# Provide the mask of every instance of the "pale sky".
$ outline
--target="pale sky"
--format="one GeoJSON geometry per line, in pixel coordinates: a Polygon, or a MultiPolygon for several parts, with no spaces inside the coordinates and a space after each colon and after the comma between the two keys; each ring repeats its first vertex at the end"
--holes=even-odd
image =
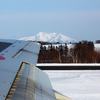
{"type": "Polygon", "coordinates": [[[94,41],[98,39],[100,39],[100,0],[0,0],[0,38],[13,39],[18,39],[22,37],[31,36],[35,35],[40,32],[45,32],[49,33],[53,32],[57,33],[61,33],[74,39],[79,40],[89,40],[94,41]]]}

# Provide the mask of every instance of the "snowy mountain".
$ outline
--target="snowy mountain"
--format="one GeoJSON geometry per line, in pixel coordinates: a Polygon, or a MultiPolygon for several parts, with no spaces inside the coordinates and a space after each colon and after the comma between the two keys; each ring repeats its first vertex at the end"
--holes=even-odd
{"type": "Polygon", "coordinates": [[[61,34],[53,33],[48,34],[43,32],[39,32],[37,35],[29,37],[25,37],[18,39],[21,40],[28,40],[37,41],[50,42],[57,42],[64,43],[71,42],[75,42],[77,41],[71,38],[61,34]]]}

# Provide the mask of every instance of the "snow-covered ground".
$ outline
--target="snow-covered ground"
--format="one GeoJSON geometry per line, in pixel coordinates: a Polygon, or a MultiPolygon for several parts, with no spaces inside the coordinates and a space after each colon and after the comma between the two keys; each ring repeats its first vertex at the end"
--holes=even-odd
{"type": "MultiPolygon", "coordinates": [[[[94,44],[95,49],[96,51],[100,51],[100,44],[94,44]]],[[[67,44],[68,48],[71,49],[69,48],[74,48],[75,45],[73,44],[67,44]]],[[[52,44],[52,45],[53,46],[56,47],[57,45],[57,47],[61,45],[64,46],[66,45],[64,44],[52,44]]],[[[45,46],[46,46],[47,49],[49,47],[47,46],[51,46],[51,45],[42,45],[45,46]]]]}
{"type": "Polygon", "coordinates": [[[100,44],[94,44],[95,50],[100,52],[100,44]]]}
{"type": "Polygon", "coordinates": [[[100,100],[100,70],[75,70],[73,71],[70,70],[66,71],[44,71],[49,75],[53,88],[63,94],[69,97],[73,100],[100,100]]]}
{"type": "MultiPolygon", "coordinates": [[[[63,46],[65,46],[65,44],[52,44],[53,47],[58,47],[62,45],[63,46]]],[[[70,48],[74,48],[74,44],[67,44],[67,46],[70,50],[70,48]]],[[[50,44],[46,45],[43,45],[43,48],[45,46],[48,50],[49,45],[50,46],[52,45],[50,44]]]]}

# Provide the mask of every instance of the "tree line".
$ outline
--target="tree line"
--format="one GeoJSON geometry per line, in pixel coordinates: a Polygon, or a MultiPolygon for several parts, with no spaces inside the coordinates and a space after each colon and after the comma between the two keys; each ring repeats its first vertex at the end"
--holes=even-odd
{"type": "Polygon", "coordinates": [[[53,46],[52,44],[47,47],[42,45],[41,44],[40,51],[38,61],[38,63],[100,63],[100,52],[95,51],[94,45],[93,42],[89,41],[82,41],[74,44],[70,44],[75,46],[72,48],[68,48],[67,43],[66,43],[63,45],[53,46]]]}

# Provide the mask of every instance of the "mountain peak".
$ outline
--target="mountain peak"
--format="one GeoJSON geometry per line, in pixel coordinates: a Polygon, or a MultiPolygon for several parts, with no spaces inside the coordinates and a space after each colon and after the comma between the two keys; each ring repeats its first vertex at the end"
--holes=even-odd
{"type": "Polygon", "coordinates": [[[22,40],[28,40],[37,41],[50,42],[56,42],[65,43],[69,42],[73,42],[77,41],[73,39],[62,34],[52,33],[48,33],[50,34],[43,32],[39,32],[37,35],[29,37],[24,37],[19,39],[22,40]]]}

